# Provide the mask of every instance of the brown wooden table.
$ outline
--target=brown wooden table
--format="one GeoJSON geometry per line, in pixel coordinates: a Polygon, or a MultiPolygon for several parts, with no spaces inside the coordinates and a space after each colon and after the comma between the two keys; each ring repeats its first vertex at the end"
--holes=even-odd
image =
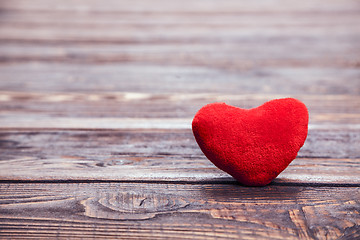
{"type": "Polygon", "coordinates": [[[171,239],[360,239],[360,2],[355,0],[322,0],[300,1],[291,0],[255,1],[186,0],[180,1],[156,0],[49,1],[45,0],[3,0],[0,4],[0,239],[7,239],[74,239],[78,238],[171,239]],[[211,102],[223,102],[245,108],[256,107],[271,98],[296,97],[308,106],[310,114],[309,135],[296,160],[271,184],[265,187],[245,187],[238,184],[228,175],[214,167],[204,156],[195,142],[191,130],[191,119],[201,106],[211,102]]]}

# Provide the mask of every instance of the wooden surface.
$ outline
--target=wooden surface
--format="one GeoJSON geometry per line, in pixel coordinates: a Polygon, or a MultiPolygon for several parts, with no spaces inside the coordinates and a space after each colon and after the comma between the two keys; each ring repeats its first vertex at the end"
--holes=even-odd
{"type": "Polygon", "coordinates": [[[290,0],[254,1],[187,0],[183,1],[152,0],[88,1],[0,0],[0,239],[202,239],[360,239],[360,2],[355,0],[323,0],[301,1],[290,0]],[[255,107],[272,98],[296,97],[308,106],[310,115],[309,136],[295,161],[268,186],[259,188],[241,186],[228,175],[212,165],[200,151],[191,133],[191,119],[200,107],[211,102],[223,102],[245,108],[255,107]]]}

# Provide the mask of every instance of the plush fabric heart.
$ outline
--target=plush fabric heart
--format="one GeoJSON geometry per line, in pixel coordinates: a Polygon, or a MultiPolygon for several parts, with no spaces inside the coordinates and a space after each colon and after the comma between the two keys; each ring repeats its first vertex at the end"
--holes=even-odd
{"type": "Polygon", "coordinates": [[[192,123],[192,127],[195,138],[201,149],[208,159],[216,165],[217,167],[231,175],[241,183],[250,186],[263,186],[268,184],[282,172],[296,157],[299,150],[303,145],[307,137],[308,125],[308,112],[306,106],[298,100],[291,98],[280,99],[272,100],[256,108],[250,109],[243,109],[221,103],[208,104],[200,109],[195,116],[192,123]]]}

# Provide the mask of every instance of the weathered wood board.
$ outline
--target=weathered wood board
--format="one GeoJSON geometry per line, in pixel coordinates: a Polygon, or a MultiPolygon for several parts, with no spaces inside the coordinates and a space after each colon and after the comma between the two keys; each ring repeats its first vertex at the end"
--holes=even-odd
{"type": "Polygon", "coordinates": [[[211,184],[117,183],[21,184],[1,184],[0,214],[1,234],[14,238],[44,238],[48,237],[59,238],[75,237],[80,238],[121,238],[162,239],[166,238],[197,239],[257,239],[293,239],[297,238],[306,239],[356,239],[360,237],[359,226],[359,206],[360,188],[291,186],[269,186],[262,188],[248,188],[233,184],[211,184]]]}
{"type": "Polygon", "coordinates": [[[179,1],[157,0],[76,0],[70,1],[58,0],[0,1],[0,239],[352,239],[360,239],[360,7],[358,0],[289,0],[253,1],[187,0],[179,1]],[[267,187],[252,188],[239,185],[230,176],[216,168],[202,154],[191,133],[191,119],[200,107],[210,102],[223,102],[243,108],[255,107],[271,99],[295,97],[307,104],[310,114],[309,135],[296,160],[267,187]]]}
{"type": "MultiPolygon", "coordinates": [[[[51,130],[40,131],[36,130],[28,131],[7,131],[0,134],[0,140],[2,151],[0,165],[2,180],[105,180],[128,181],[156,180],[173,181],[199,181],[203,182],[224,181],[233,181],[230,176],[222,172],[206,159],[198,147],[190,130],[154,130],[150,129],[132,130],[51,130]]],[[[279,181],[292,183],[317,184],[360,184],[360,149],[354,146],[360,145],[360,130],[335,130],[311,130],[307,142],[299,152],[298,157],[279,177],[279,181]]]]}

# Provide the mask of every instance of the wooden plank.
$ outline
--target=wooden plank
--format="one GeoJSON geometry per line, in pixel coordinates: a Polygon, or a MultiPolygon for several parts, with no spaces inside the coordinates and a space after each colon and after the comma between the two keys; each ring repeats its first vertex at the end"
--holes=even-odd
{"type": "MultiPolygon", "coordinates": [[[[221,39],[227,39],[226,42],[235,42],[241,40],[248,40],[258,37],[263,41],[266,39],[270,40],[276,37],[283,39],[309,38],[309,42],[318,40],[322,38],[327,38],[341,40],[345,39],[355,44],[356,39],[353,40],[344,34],[347,33],[356,38],[359,38],[360,31],[355,26],[351,27],[352,31],[348,33],[349,27],[345,24],[332,26],[336,31],[328,31],[331,26],[315,26],[311,28],[307,26],[291,26],[279,28],[274,27],[270,28],[266,26],[248,26],[244,27],[240,25],[226,26],[215,27],[216,31],[211,31],[212,26],[194,25],[190,27],[181,25],[159,26],[149,27],[145,30],[141,27],[131,25],[119,26],[119,31],[114,31],[114,26],[105,25],[98,27],[91,28],[72,26],[72,27],[32,25],[32,28],[26,25],[14,25],[2,23],[0,30],[1,35],[0,40],[12,40],[42,41],[53,42],[67,42],[72,41],[77,42],[81,41],[86,42],[105,42],[142,43],[163,42],[184,43],[193,41],[196,42],[221,42],[221,39]],[[317,35],[319,31],[323,32],[324,36],[317,35]]],[[[354,18],[354,24],[359,18],[354,18]]]]}
{"type": "Polygon", "coordinates": [[[0,237],[23,238],[29,237],[38,238],[48,237],[65,238],[131,238],[152,239],[156,238],[187,239],[309,239],[356,239],[360,237],[359,227],[360,223],[360,188],[323,187],[317,188],[311,187],[271,186],[259,188],[249,188],[236,185],[190,184],[91,183],[56,184],[0,184],[0,237]]]}
{"type": "MultiPolygon", "coordinates": [[[[334,38],[340,40],[346,38],[344,35],[347,29],[343,26],[332,26],[339,31],[330,32],[326,31],[329,27],[323,27],[311,28],[307,27],[268,29],[261,27],[248,28],[244,32],[240,27],[234,26],[235,27],[224,26],[217,28],[216,33],[210,31],[210,27],[206,27],[197,26],[189,28],[183,26],[151,28],[144,31],[144,28],[134,27],[130,26],[122,27],[122,31],[110,31],[114,29],[112,26],[103,26],[95,29],[87,28],[82,28],[78,29],[53,26],[53,27],[35,25],[30,29],[26,26],[19,25],[15,27],[2,24],[0,31],[2,40],[15,40],[42,41],[47,40],[48,42],[59,41],[67,41],[102,42],[106,41],[113,42],[153,42],[162,40],[166,42],[188,42],[192,40],[196,42],[203,41],[220,42],[222,38],[226,38],[231,42],[235,42],[240,40],[258,36],[264,39],[271,39],[278,35],[279,39],[286,38],[299,38],[308,37],[315,40],[320,38],[317,33],[323,31],[326,37],[334,38]],[[31,32],[32,35],[26,34],[31,32]]],[[[353,27],[351,34],[358,38],[360,32],[357,28],[353,27]]]]}
{"type": "MultiPolygon", "coordinates": [[[[51,129],[52,130],[135,130],[143,129],[168,130],[187,130],[191,129],[192,118],[135,118],[137,117],[129,118],[99,117],[55,117],[44,114],[8,113],[10,114],[0,114],[1,119],[0,124],[1,124],[0,129],[5,130],[39,130],[43,129],[47,130],[51,129]]],[[[309,130],[326,130],[355,131],[360,129],[360,125],[358,121],[360,114],[314,114],[315,122],[316,122],[317,117],[320,123],[311,123],[308,127],[309,130]],[[339,119],[331,120],[335,117],[339,117],[339,119]],[[354,124],[350,123],[352,119],[355,123],[354,124]]]]}
{"type": "Polygon", "coordinates": [[[138,0],[135,2],[131,0],[105,0],[102,2],[92,0],[88,1],[71,1],[73,5],[64,4],[64,1],[56,0],[50,3],[45,0],[35,0],[31,3],[25,0],[15,0],[11,1],[3,1],[1,5],[1,9],[8,11],[14,10],[27,11],[67,11],[79,13],[104,12],[108,13],[128,11],[130,12],[149,13],[147,12],[155,13],[167,11],[172,12],[186,12],[191,13],[206,12],[222,12],[226,13],[237,12],[247,12],[268,11],[277,13],[282,11],[309,12],[313,13],[330,11],[341,12],[352,11],[359,8],[357,0],[345,0],[340,2],[336,0],[332,0],[326,1],[326,6],[322,0],[307,0],[300,2],[294,0],[290,0],[285,2],[280,0],[252,2],[232,0],[219,4],[218,0],[211,0],[206,2],[189,0],[182,2],[171,2],[164,0],[155,0],[150,2],[145,0],[138,0]]]}
{"type": "Polygon", "coordinates": [[[276,94],[292,96],[297,95],[325,95],[329,94],[354,95],[360,95],[360,81],[357,80],[360,72],[359,68],[305,68],[293,66],[285,68],[270,67],[260,67],[245,69],[240,68],[233,70],[217,68],[182,66],[176,66],[149,64],[54,64],[30,62],[19,64],[0,64],[0,90],[5,91],[54,92],[79,92],[83,93],[126,92],[163,94],[164,93],[204,93],[241,95],[242,94],[276,94]]]}
{"type": "MultiPolygon", "coordinates": [[[[27,126],[39,126],[39,115],[42,121],[46,121],[44,127],[48,128],[49,122],[56,122],[58,126],[60,121],[74,124],[74,121],[85,122],[91,121],[93,128],[97,121],[104,127],[108,122],[108,129],[116,122],[125,118],[136,118],[130,123],[144,122],[154,122],[156,118],[165,118],[162,122],[176,122],[186,128],[190,127],[191,119],[202,106],[214,102],[222,102],[243,108],[251,108],[256,107],[271,99],[289,97],[285,95],[257,94],[244,94],[238,95],[182,93],[166,94],[119,92],[88,93],[68,92],[55,93],[43,92],[0,92],[0,128],[27,126]],[[52,119],[55,115],[57,119],[52,119]],[[140,118],[150,118],[145,120],[140,118]]],[[[310,115],[310,124],[345,124],[360,124],[360,97],[355,95],[295,95],[294,97],[304,102],[308,107],[310,115]]],[[[76,128],[86,127],[80,123],[76,128]]],[[[126,126],[118,124],[118,127],[124,128],[126,126]]],[[[131,128],[142,128],[138,125],[131,128]]]]}
{"type": "MultiPolygon", "coordinates": [[[[167,9],[160,11],[149,11],[145,9],[141,11],[132,11],[124,6],[120,9],[116,9],[113,11],[100,11],[76,12],[74,8],[66,10],[60,10],[52,8],[40,10],[40,9],[25,10],[19,9],[3,9],[0,21],[1,24],[15,26],[45,26],[59,28],[89,28],[94,27],[94,29],[101,27],[121,27],[126,25],[136,27],[174,27],[185,26],[191,29],[195,27],[213,27],[216,29],[220,27],[275,27],[279,28],[291,26],[312,28],[316,27],[333,26],[337,27],[356,24],[356,19],[359,18],[358,13],[359,9],[355,8],[343,10],[337,9],[323,11],[323,8],[318,9],[315,14],[313,10],[302,10],[296,9],[278,10],[278,8],[271,9],[261,9],[249,11],[242,9],[238,6],[231,12],[222,12],[217,10],[207,11],[200,9],[196,11],[186,11],[167,9]],[[146,16],[146,21],[143,20],[146,16]],[[256,21],[253,20],[256,16],[256,21]],[[301,16],[305,18],[298,18],[301,16]]],[[[347,26],[351,28],[356,26],[347,26]]]]}
{"type": "Polygon", "coordinates": [[[319,39],[310,39],[295,40],[291,38],[286,38],[278,40],[282,45],[268,43],[272,39],[262,38],[237,40],[233,43],[229,42],[221,44],[213,40],[183,40],[166,40],[162,39],[154,40],[148,43],[137,43],[136,39],[113,42],[103,39],[97,41],[76,39],[72,42],[68,40],[27,40],[23,43],[20,39],[1,40],[0,52],[1,56],[0,63],[18,63],[31,61],[53,63],[122,63],[126,62],[139,63],[212,67],[233,70],[250,70],[256,67],[307,67],[312,68],[316,67],[333,68],[357,68],[359,64],[359,48],[357,44],[359,39],[355,37],[347,39],[333,39],[329,37],[326,45],[319,45],[323,38],[319,39]],[[301,49],[300,53],[293,55],[287,53],[295,48],[301,49]],[[50,46],[46,47],[51,41],[50,46]]]}
{"type": "MultiPolygon", "coordinates": [[[[2,152],[0,166],[0,175],[2,180],[96,180],[141,181],[220,182],[234,181],[231,177],[213,166],[204,156],[197,145],[190,130],[165,130],[143,129],[141,130],[112,130],[90,131],[73,130],[69,131],[58,130],[52,131],[41,130],[23,131],[3,131],[0,135],[2,152]]],[[[359,134],[359,129],[355,130],[314,130],[309,132],[309,136],[306,143],[299,153],[297,158],[275,181],[280,184],[323,184],[360,184],[360,169],[359,161],[360,153],[357,147],[360,143],[359,134]]]]}

